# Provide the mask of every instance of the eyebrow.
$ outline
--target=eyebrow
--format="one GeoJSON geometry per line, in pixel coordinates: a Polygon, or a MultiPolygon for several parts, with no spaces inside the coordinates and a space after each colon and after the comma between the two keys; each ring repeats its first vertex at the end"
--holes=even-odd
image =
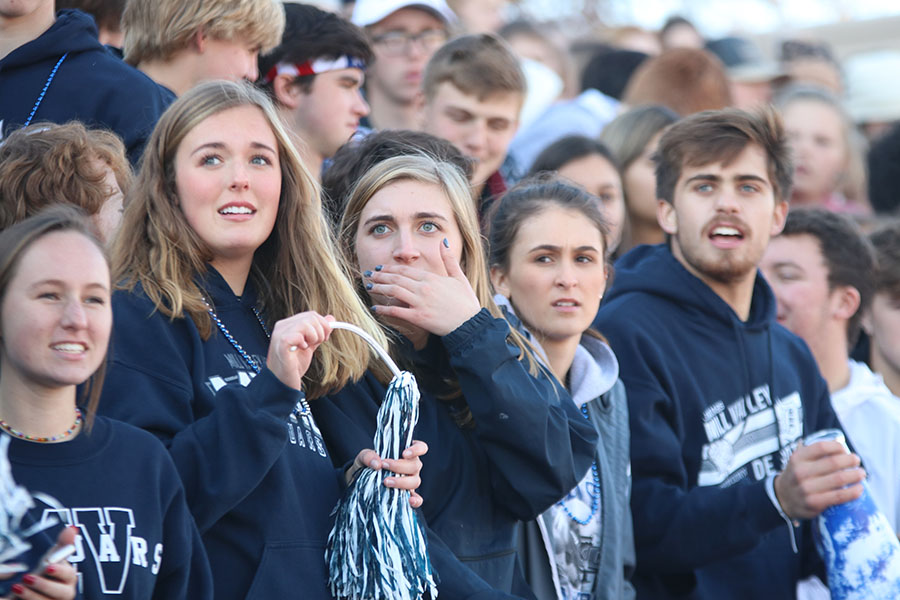
{"type": "MultiPolygon", "coordinates": [[[[529,252],[546,251],[561,252],[562,248],[558,246],[550,244],[543,244],[533,247],[529,252]]],[[[590,251],[599,252],[596,247],[587,245],[574,248],[575,251],[580,252],[590,251]]]]}
{"type": "MultiPolygon", "coordinates": [[[[61,280],[53,279],[48,279],[35,282],[28,289],[32,289],[46,285],[51,285],[63,287],[67,287],[67,283],[61,280]]],[[[94,283],[86,284],[85,288],[98,288],[105,291],[109,291],[109,289],[106,285],[99,283],[94,283]]]]}
{"type": "MultiPolygon", "coordinates": [[[[208,142],[196,148],[191,154],[193,155],[205,149],[214,149],[221,150],[226,148],[226,145],[222,142],[208,142]]],[[[258,149],[263,149],[276,154],[275,150],[266,144],[254,141],[250,143],[251,148],[258,149]]]]}
{"type": "MultiPolygon", "coordinates": [[[[426,219],[431,219],[445,221],[449,220],[445,216],[436,213],[422,212],[418,212],[413,215],[413,218],[417,220],[426,219]]],[[[362,225],[367,225],[374,222],[395,222],[396,220],[393,215],[386,214],[384,215],[375,215],[366,220],[362,225]]]]}
{"type": "MultiPolygon", "coordinates": [[[[719,175],[704,173],[700,173],[686,179],[685,183],[689,183],[695,181],[709,181],[718,182],[723,181],[723,178],[719,175]]],[[[734,180],[741,182],[748,181],[753,181],[761,183],[768,186],[770,185],[768,179],[752,174],[744,174],[735,176],[734,180]]]]}
{"type": "Polygon", "coordinates": [[[773,268],[790,267],[799,268],[797,269],[803,270],[800,264],[791,260],[782,260],[773,263],[772,266],[773,268]]]}

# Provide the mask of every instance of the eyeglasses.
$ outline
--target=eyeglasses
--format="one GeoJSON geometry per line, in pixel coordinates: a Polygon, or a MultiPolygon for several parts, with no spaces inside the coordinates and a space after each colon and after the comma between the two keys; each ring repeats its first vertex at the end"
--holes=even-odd
{"type": "Polygon", "coordinates": [[[409,53],[413,43],[417,43],[421,50],[428,52],[435,50],[447,40],[447,32],[442,29],[427,29],[417,34],[410,34],[399,31],[392,31],[376,36],[372,40],[374,45],[378,45],[387,56],[399,56],[409,53]]]}

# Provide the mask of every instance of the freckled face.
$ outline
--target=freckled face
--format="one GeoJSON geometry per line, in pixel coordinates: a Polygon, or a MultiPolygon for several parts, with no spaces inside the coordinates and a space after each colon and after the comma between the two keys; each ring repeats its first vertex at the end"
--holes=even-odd
{"type": "MultiPolygon", "coordinates": [[[[374,270],[377,265],[408,265],[441,275],[447,275],[440,253],[440,245],[445,237],[457,262],[462,260],[462,239],[450,201],[438,186],[413,180],[402,180],[387,185],[372,196],[361,212],[355,243],[359,271],[374,270]]],[[[387,297],[376,300],[387,302],[387,297]]]]}

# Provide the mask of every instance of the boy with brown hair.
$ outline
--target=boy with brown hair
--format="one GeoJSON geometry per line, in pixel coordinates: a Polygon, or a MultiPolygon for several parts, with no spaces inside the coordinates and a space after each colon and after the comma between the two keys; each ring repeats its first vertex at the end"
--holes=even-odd
{"type": "Polygon", "coordinates": [[[357,132],[361,119],[368,114],[369,108],[361,94],[366,68],[373,58],[372,50],[363,31],[342,17],[307,4],[290,3],[285,5],[286,28],[280,45],[259,59],[260,85],[273,100],[286,125],[304,142],[298,145],[305,165],[317,179],[320,175],[324,160],[330,157],[357,132]]]}
{"type": "Polygon", "coordinates": [[[658,219],[670,243],[635,248],[616,263],[616,278],[593,325],[606,336],[619,359],[621,378],[628,390],[631,433],[632,505],[637,563],[634,581],[639,598],[728,599],[793,598],[798,580],[813,574],[824,577],[824,566],[813,547],[810,521],[826,508],[859,497],[865,475],[858,457],[834,441],[803,445],[803,437],[821,429],[841,427],[830,403],[827,387],[806,344],[776,323],[776,298],[757,269],[771,237],[783,230],[791,182],[791,166],[783,126],[771,108],[754,114],[728,109],[698,113],[674,124],[661,138],[656,157],[658,219]]]}
{"type": "Polygon", "coordinates": [[[518,127],[519,115],[526,95],[526,82],[518,60],[506,42],[491,33],[459,37],[447,43],[437,51],[427,65],[423,81],[424,103],[422,114],[424,131],[450,141],[463,153],[475,161],[472,180],[473,195],[479,199],[478,210],[483,214],[491,198],[505,192],[506,185],[499,170],[518,127]]]}
{"type": "Polygon", "coordinates": [[[279,44],[285,25],[284,9],[280,0],[128,0],[122,19],[122,25],[125,30],[124,59],[178,96],[202,81],[216,79],[256,81],[258,75],[257,60],[259,53],[268,51],[279,44]]]}

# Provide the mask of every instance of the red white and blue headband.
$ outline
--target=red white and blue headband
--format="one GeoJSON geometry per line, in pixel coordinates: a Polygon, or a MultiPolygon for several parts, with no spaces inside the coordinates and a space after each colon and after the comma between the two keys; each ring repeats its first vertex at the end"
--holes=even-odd
{"type": "Polygon", "coordinates": [[[366,70],[366,62],[359,58],[346,55],[333,59],[328,59],[322,58],[313,60],[309,60],[299,64],[293,63],[280,62],[274,65],[266,74],[264,80],[267,83],[271,83],[278,76],[284,74],[294,77],[313,75],[331,71],[349,68],[357,68],[362,70],[366,70]]]}

